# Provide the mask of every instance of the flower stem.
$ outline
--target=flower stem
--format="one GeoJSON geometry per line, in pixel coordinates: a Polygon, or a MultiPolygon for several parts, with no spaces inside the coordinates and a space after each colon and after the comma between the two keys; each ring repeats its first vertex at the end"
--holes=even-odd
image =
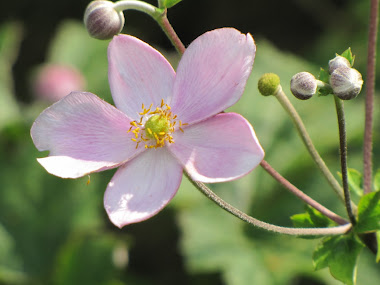
{"type": "Polygon", "coordinates": [[[364,194],[369,193],[372,189],[371,190],[372,180],[372,143],[373,121],[374,92],[375,88],[375,75],[376,53],[378,18],[379,0],[371,0],[370,10],[369,31],[368,47],[367,72],[366,88],[365,121],[364,143],[363,152],[363,182],[364,194]]]}
{"type": "Polygon", "coordinates": [[[345,201],[345,205],[347,212],[349,218],[352,224],[355,225],[356,221],[355,217],[352,211],[351,204],[350,194],[348,186],[348,182],[347,159],[347,149],[346,130],[345,123],[344,106],[343,101],[336,96],[334,96],[337,114],[339,130],[340,146],[341,169],[342,175],[342,181],[345,201]]]}
{"type": "Polygon", "coordinates": [[[312,207],[317,210],[330,219],[335,222],[342,225],[348,223],[348,221],[326,208],[300,190],[288,181],[269,165],[264,159],[260,164],[265,171],[266,171],[283,186],[296,196],[312,207]]]}
{"type": "Polygon", "coordinates": [[[302,140],[313,159],[318,167],[329,183],[333,189],[341,199],[344,202],[344,197],[343,190],[339,183],[332,174],[314,146],[310,137],[303,123],[301,118],[281,88],[279,88],[277,93],[275,96],[283,107],[285,109],[292,119],[302,140]]]}
{"type": "Polygon", "coordinates": [[[123,1],[119,1],[114,3],[114,9],[117,11],[121,11],[131,9],[143,12],[149,15],[156,21],[167,36],[173,45],[180,54],[184,54],[185,48],[183,44],[172,27],[167,18],[167,9],[162,8],[163,6],[162,0],[158,2],[159,7],[158,8],[150,4],[143,1],[135,0],[125,0],[123,1]]]}
{"type": "Polygon", "coordinates": [[[158,8],[150,4],[143,1],[135,0],[123,0],[125,1],[121,1],[115,2],[113,8],[117,11],[119,12],[124,10],[128,10],[130,9],[135,10],[146,13],[154,18],[158,16],[162,13],[162,9],[158,9],[158,8]]]}
{"type": "Polygon", "coordinates": [[[164,13],[159,16],[156,20],[162,29],[178,52],[178,53],[182,55],[185,51],[185,47],[169,22],[167,16],[167,10],[165,9],[164,13]]]}
{"type": "Polygon", "coordinates": [[[350,223],[342,225],[336,227],[322,228],[295,228],[283,227],[270,224],[256,219],[235,208],[215,194],[214,192],[201,182],[195,181],[185,171],[185,174],[190,181],[198,190],[215,203],[220,207],[233,215],[246,222],[260,228],[270,231],[278,233],[297,236],[314,235],[337,235],[347,233],[352,227],[350,223]]]}

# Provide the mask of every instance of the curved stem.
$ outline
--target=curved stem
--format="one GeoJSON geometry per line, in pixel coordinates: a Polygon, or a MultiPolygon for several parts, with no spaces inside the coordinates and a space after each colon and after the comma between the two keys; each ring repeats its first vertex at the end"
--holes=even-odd
{"type": "Polygon", "coordinates": [[[283,186],[296,196],[312,207],[317,210],[330,219],[335,222],[342,225],[348,223],[348,221],[326,208],[300,190],[288,181],[269,165],[264,159],[260,164],[265,171],[266,171],[283,186]]]}
{"type": "Polygon", "coordinates": [[[344,200],[344,196],[342,188],[330,171],[323,160],[314,146],[310,137],[303,123],[301,118],[281,88],[280,88],[275,96],[283,107],[288,113],[292,119],[302,140],[306,147],[316,164],[327,180],[328,182],[343,202],[344,200]]]}
{"type": "Polygon", "coordinates": [[[379,0],[371,0],[370,12],[369,29],[368,49],[367,70],[366,90],[365,119],[364,145],[363,150],[363,182],[364,194],[369,193],[372,189],[371,190],[372,180],[372,143],[373,121],[374,92],[375,88],[375,72],[376,54],[377,32],[378,20],[379,0]]]}
{"type": "Polygon", "coordinates": [[[146,13],[152,17],[156,21],[167,36],[173,45],[180,54],[183,54],[185,50],[185,47],[175,32],[173,28],[169,22],[167,18],[167,10],[162,8],[162,0],[158,3],[160,7],[158,8],[145,2],[137,0],[125,0],[123,1],[119,1],[114,3],[114,9],[117,11],[121,11],[129,9],[140,11],[146,13]]]}
{"type": "Polygon", "coordinates": [[[120,12],[121,11],[130,9],[140,11],[146,13],[154,18],[162,14],[162,9],[159,9],[156,7],[143,1],[135,0],[123,0],[125,1],[121,1],[115,2],[113,7],[116,11],[120,12]]]}
{"type": "Polygon", "coordinates": [[[257,227],[270,231],[278,233],[297,236],[314,235],[336,235],[343,234],[347,232],[352,228],[351,224],[339,225],[341,226],[326,228],[295,228],[283,227],[270,224],[256,219],[235,208],[215,194],[214,192],[201,182],[195,181],[185,172],[184,172],[187,177],[190,181],[198,190],[215,203],[220,207],[230,213],[242,220],[257,227]]]}
{"type": "Polygon", "coordinates": [[[342,175],[342,181],[345,201],[345,205],[347,212],[349,218],[352,224],[355,225],[356,221],[355,217],[352,211],[351,204],[350,194],[348,186],[348,182],[347,159],[347,148],[346,133],[345,120],[344,109],[344,105],[342,100],[335,96],[334,97],[337,114],[339,130],[340,146],[341,169],[342,175]]]}
{"type": "Polygon", "coordinates": [[[157,21],[157,22],[160,26],[178,52],[178,53],[182,55],[185,51],[185,47],[169,22],[167,16],[167,10],[165,10],[163,14],[155,20],[157,21]]]}

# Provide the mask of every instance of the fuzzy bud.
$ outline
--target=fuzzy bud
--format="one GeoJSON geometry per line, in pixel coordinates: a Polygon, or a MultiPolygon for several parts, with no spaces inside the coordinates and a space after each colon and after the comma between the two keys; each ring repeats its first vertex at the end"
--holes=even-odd
{"type": "Polygon", "coordinates": [[[110,1],[98,1],[92,1],[87,7],[84,16],[84,23],[90,35],[95,38],[103,40],[112,38],[115,35],[119,34],[123,28],[125,19],[122,12],[117,12],[113,7],[114,3],[110,1]]]}
{"type": "Polygon", "coordinates": [[[306,100],[310,98],[316,93],[317,89],[317,81],[315,77],[310,73],[306,72],[302,72],[295,74],[292,78],[290,84],[290,88],[293,95],[297,98],[302,100],[306,100]]]}
{"type": "Polygon", "coordinates": [[[280,79],[278,75],[273,73],[266,73],[261,76],[258,82],[258,89],[261,94],[265,96],[275,95],[280,87],[280,79]]]}
{"type": "Polygon", "coordinates": [[[333,91],[336,96],[343,100],[349,100],[354,98],[360,93],[363,83],[362,77],[360,73],[355,69],[347,67],[339,67],[333,71],[330,77],[330,84],[333,91]]]}
{"type": "Polygon", "coordinates": [[[345,67],[349,67],[350,69],[351,65],[350,62],[344,57],[337,55],[335,58],[329,61],[329,73],[332,74],[334,70],[340,67],[344,66],[345,67]]]}

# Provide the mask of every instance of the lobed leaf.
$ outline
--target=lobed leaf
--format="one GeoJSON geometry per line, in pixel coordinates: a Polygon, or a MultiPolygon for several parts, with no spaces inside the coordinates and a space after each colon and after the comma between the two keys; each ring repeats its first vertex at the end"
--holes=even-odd
{"type": "Polygon", "coordinates": [[[357,259],[363,247],[362,243],[357,240],[354,235],[344,235],[340,236],[334,236],[323,239],[322,241],[313,253],[313,259],[314,269],[317,270],[328,267],[332,276],[345,284],[352,285],[356,284],[357,259]]]}
{"type": "Polygon", "coordinates": [[[380,192],[371,192],[371,193],[364,195],[359,202],[358,207],[358,222],[354,230],[358,233],[363,233],[376,231],[380,230],[380,192]]]}

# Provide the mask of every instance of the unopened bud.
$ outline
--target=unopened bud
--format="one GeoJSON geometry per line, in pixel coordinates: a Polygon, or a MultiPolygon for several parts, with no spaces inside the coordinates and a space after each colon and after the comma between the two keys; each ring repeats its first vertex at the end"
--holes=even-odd
{"type": "Polygon", "coordinates": [[[306,72],[302,72],[295,74],[292,78],[290,84],[290,88],[293,95],[297,98],[302,100],[306,100],[310,98],[316,93],[317,87],[317,81],[315,77],[310,73],[306,72]]]}
{"type": "Polygon", "coordinates": [[[123,28],[125,19],[123,13],[119,12],[114,9],[114,3],[110,1],[92,1],[87,7],[84,16],[84,23],[90,35],[95,38],[103,40],[112,38],[115,35],[119,34],[123,28]]]}
{"type": "Polygon", "coordinates": [[[334,70],[340,67],[349,67],[350,69],[351,65],[350,63],[345,57],[338,55],[335,58],[329,61],[329,73],[332,74],[334,70]]]}
{"type": "Polygon", "coordinates": [[[279,89],[280,87],[280,79],[278,75],[273,73],[266,73],[261,76],[258,82],[258,89],[261,94],[265,96],[275,95],[279,89]]]}
{"type": "Polygon", "coordinates": [[[338,97],[343,100],[349,100],[354,98],[360,93],[363,83],[362,77],[360,73],[355,69],[347,67],[340,67],[335,69],[333,73],[331,74],[330,79],[330,84],[334,94],[338,97]]]}

